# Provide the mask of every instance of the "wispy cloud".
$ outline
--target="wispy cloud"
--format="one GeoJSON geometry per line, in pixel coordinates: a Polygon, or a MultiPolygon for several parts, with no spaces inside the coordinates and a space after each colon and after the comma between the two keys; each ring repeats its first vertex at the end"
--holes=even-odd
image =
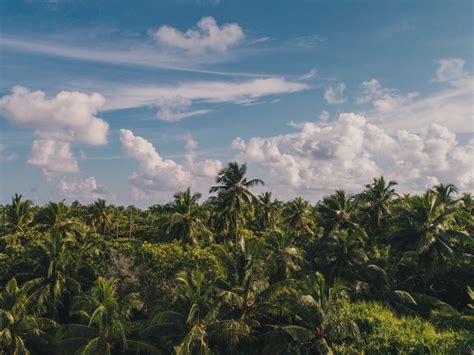
{"type": "Polygon", "coordinates": [[[316,34],[313,35],[303,36],[302,36],[295,38],[295,42],[296,46],[304,48],[314,48],[318,46],[322,43],[328,40],[326,38],[316,34]]]}
{"type": "Polygon", "coordinates": [[[101,90],[107,98],[105,108],[110,110],[146,106],[155,106],[159,108],[158,118],[170,120],[175,120],[189,116],[204,114],[202,110],[194,111],[184,111],[185,108],[189,108],[194,102],[247,104],[252,103],[261,98],[272,95],[293,93],[309,89],[309,85],[296,81],[290,81],[284,78],[263,78],[243,81],[197,81],[168,86],[115,86],[101,90]],[[171,116],[159,117],[165,114],[171,113],[171,116]]]}
{"type": "Polygon", "coordinates": [[[200,68],[199,65],[209,64],[215,60],[215,56],[211,57],[192,58],[192,60],[186,56],[178,55],[159,50],[149,46],[142,46],[126,49],[96,49],[77,46],[70,46],[48,41],[38,40],[27,40],[20,38],[16,38],[5,36],[0,37],[0,45],[5,49],[21,51],[31,53],[35,53],[76,60],[90,61],[110,64],[147,67],[169,70],[225,76],[248,77],[269,77],[273,74],[257,73],[249,73],[222,71],[211,70],[200,68]]]}

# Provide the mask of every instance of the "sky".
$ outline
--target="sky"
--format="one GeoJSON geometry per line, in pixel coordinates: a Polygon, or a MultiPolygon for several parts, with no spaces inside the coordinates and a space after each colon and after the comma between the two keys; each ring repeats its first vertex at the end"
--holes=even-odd
{"type": "Polygon", "coordinates": [[[461,192],[474,192],[474,5],[473,1],[375,1],[245,1],[215,0],[165,1],[67,1],[4,0],[0,2],[0,203],[8,203],[15,192],[40,204],[53,200],[90,202],[102,197],[110,203],[144,207],[171,200],[174,193],[189,187],[206,197],[217,173],[231,161],[248,164],[248,176],[265,180],[265,189],[281,200],[301,196],[313,202],[337,189],[359,192],[378,175],[397,182],[400,193],[419,193],[441,182],[455,184],[461,192]]]}

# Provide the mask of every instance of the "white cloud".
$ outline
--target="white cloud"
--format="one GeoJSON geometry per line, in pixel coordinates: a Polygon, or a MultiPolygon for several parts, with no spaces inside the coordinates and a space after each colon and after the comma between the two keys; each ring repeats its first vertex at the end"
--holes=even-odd
{"type": "Polygon", "coordinates": [[[192,105],[192,100],[177,96],[175,97],[165,97],[161,99],[157,100],[156,104],[160,106],[156,116],[158,119],[166,121],[173,122],[179,121],[185,118],[196,116],[203,115],[209,112],[209,110],[204,109],[189,111],[185,110],[192,105]]]}
{"type": "Polygon", "coordinates": [[[77,173],[79,170],[78,162],[71,152],[69,143],[51,140],[34,140],[32,144],[32,150],[27,162],[32,165],[37,166],[42,168],[44,176],[49,180],[55,177],[59,174],[69,173],[77,173]]]}
{"type": "Polygon", "coordinates": [[[318,74],[318,70],[315,68],[313,68],[308,72],[299,77],[299,80],[309,80],[315,78],[318,74]]]}
{"type": "Polygon", "coordinates": [[[197,24],[197,30],[189,29],[184,33],[177,29],[169,26],[162,26],[153,34],[158,42],[166,46],[185,50],[192,54],[202,53],[207,51],[216,52],[225,52],[230,47],[238,43],[244,38],[244,34],[240,26],[235,23],[225,24],[219,27],[213,17],[203,17],[197,24]]]}
{"type": "Polygon", "coordinates": [[[398,90],[390,88],[383,88],[379,81],[375,79],[370,79],[372,80],[362,82],[360,89],[360,94],[355,101],[360,104],[371,102],[374,108],[379,112],[390,112],[410,103],[418,96],[418,93],[412,92],[404,95],[399,93],[398,90]]]}
{"type": "Polygon", "coordinates": [[[340,104],[345,102],[345,98],[343,96],[346,87],[345,83],[341,83],[331,86],[330,86],[326,89],[324,97],[326,101],[330,104],[340,104]]]}
{"type": "Polygon", "coordinates": [[[95,200],[101,198],[106,198],[108,195],[104,188],[98,184],[95,177],[91,176],[84,179],[74,178],[61,178],[56,186],[59,194],[63,197],[74,199],[79,199],[82,201],[88,201],[95,200]]]}
{"type": "Polygon", "coordinates": [[[316,34],[314,35],[302,36],[295,38],[294,42],[295,42],[296,46],[304,48],[314,48],[320,45],[320,43],[324,42],[328,39],[323,37],[316,34]]]}
{"type": "Polygon", "coordinates": [[[401,106],[395,110],[382,112],[378,111],[370,113],[368,117],[385,129],[394,132],[400,129],[405,129],[418,132],[433,123],[435,123],[445,126],[452,131],[458,133],[464,132],[471,133],[474,131],[474,108],[473,104],[474,96],[474,79],[470,74],[466,74],[464,77],[453,81],[449,83],[450,87],[434,93],[428,96],[416,99],[412,102],[401,106]]]}
{"type": "Polygon", "coordinates": [[[205,69],[196,66],[199,65],[213,63],[226,58],[223,56],[207,55],[209,56],[184,56],[180,53],[173,53],[146,46],[143,44],[135,44],[132,48],[122,49],[130,44],[119,43],[115,48],[101,49],[96,49],[89,47],[67,45],[63,45],[47,39],[26,39],[6,37],[2,35],[0,38],[0,46],[29,53],[38,53],[63,58],[69,58],[77,60],[89,61],[119,65],[147,67],[186,72],[198,73],[238,77],[255,77],[270,76],[269,74],[237,72],[230,72],[205,69]]]}
{"type": "Polygon", "coordinates": [[[43,91],[31,91],[27,88],[20,86],[15,86],[12,90],[10,95],[3,96],[0,100],[0,114],[13,123],[19,126],[35,129],[38,136],[49,139],[54,138],[58,140],[96,145],[105,144],[107,140],[108,124],[102,119],[95,116],[102,107],[106,101],[102,95],[95,93],[90,95],[79,92],[60,91],[54,98],[47,98],[43,91]]]}
{"type": "Polygon", "coordinates": [[[323,123],[327,123],[329,119],[330,115],[327,111],[324,110],[320,112],[319,117],[320,121],[323,123]]]}
{"type": "Polygon", "coordinates": [[[465,75],[464,68],[465,60],[458,58],[450,58],[446,59],[442,59],[435,62],[439,65],[436,72],[436,77],[433,81],[444,82],[455,80],[460,78],[465,75]]]}
{"type": "Polygon", "coordinates": [[[96,116],[105,103],[104,97],[98,93],[88,94],[77,92],[61,91],[54,97],[48,99],[43,91],[33,91],[21,86],[16,86],[12,90],[10,95],[3,96],[0,100],[0,114],[15,125],[34,129],[38,139],[32,142],[32,148],[27,163],[42,168],[45,177],[49,180],[63,174],[79,173],[79,165],[71,150],[71,143],[79,143],[93,145],[102,145],[107,143],[107,135],[109,126],[106,121],[96,116]]]}
{"type": "Polygon", "coordinates": [[[120,129],[120,137],[124,152],[130,157],[138,161],[139,165],[138,171],[129,176],[129,180],[133,188],[133,195],[136,197],[146,197],[150,198],[154,196],[165,199],[170,197],[172,193],[190,186],[197,189],[207,188],[217,173],[222,167],[222,163],[217,160],[210,160],[196,161],[196,155],[197,143],[191,136],[187,136],[187,145],[186,164],[180,164],[172,160],[162,158],[151,143],[142,137],[135,136],[131,130],[120,129]]]}
{"type": "Polygon", "coordinates": [[[267,138],[255,137],[245,141],[238,139],[234,140],[232,147],[239,150],[238,160],[249,163],[253,175],[263,178],[269,187],[282,198],[290,198],[301,193],[309,198],[320,198],[322,193],[340,188],[357,191],[374,177],[382,175],[399,182],[401,191],[422,191],[435,176],[439,181],[457,184],[461,190],[474,190],[473,168],[474,164],[474,140],[463,146],[458,143],[454,134],[444,127],[435,124],[418,134],[401,130],[395,135],[391,135],[381,128],[370,123],[362,116],[352,113],[343,113],[335,122],[325,126],[307,122],[297,133],[267,138]]]}
{"type": "Polygon", "coordinates": [[[120,109],[144,106],[159,106],[158,118],[170,121],[176,121],[187,117],[205,114],[209,110],[188,110],[193,102],[216,103],[225,103],[246,104],[254,102],[261,97],[279,94],[299,92],[310,88],[307,84],[299,82],[289,81],[283,78],[263,78],[236,82],[224,81],[200,81],[184,83],[173,86],[119,86],[113,87],[108,90],[105,108],[110,109],[120,109]]]}

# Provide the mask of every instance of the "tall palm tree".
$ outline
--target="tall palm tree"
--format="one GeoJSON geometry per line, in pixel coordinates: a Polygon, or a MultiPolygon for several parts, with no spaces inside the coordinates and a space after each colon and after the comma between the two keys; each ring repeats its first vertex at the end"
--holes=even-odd
{"type": "Polygon", "coordinates": [[[13,231],[24,231],[28,226],[31,221],[32,217],[32,202],[29,200],[22,200],[22,195],[16,194],[12,198],[12,203],[5,206],[5,214],[7,222],[10,227],[13,231]]]}
{"type": "Polygon", "coordinates": [[[422,266],[425,268],[424,290],[426,291],[427,283],[437,271],[437,266],[443,265],[447,259],[450,259],[454,254],[453,249],[457,247],[456,240],[467,240],[472,241],[472,237],[464,231],[458,229],[455,223],[455,216],[456,208],[446,207],[442,200],[439,198],[438,194],[429,191],[423,196],[418,196],[411,198],[409,206],[401,207],[395,222],[399,229],[393,234],[391,240],[395,247],[402,251],[412,251],[416,253],[422,266]]]}
{"type": "Polygon", "coordinates": [[[283,342],[294,342],[300,351],[307,353],[326,354],[333,354],[331,346],[334,341],[354,337],[359,334],[359,330],[355,322],[346,318],[343,313],[343,301],[348,299],[347,287],[343,284],[336,281],[332,287],[327,284],[322,274],[316,272],[316,275],[310,275],[305,278],[296,294],[281,301],[281,312],[287,316],[287,322],[280,322],[273,326],[274,330],[264,335],[268,339],[267,353],[279,352],[283,342]]]}
{"type": "Polygon", "coordinates": [[[5,286],[0,294],[0,353],[5,354],[26,355],[30,354],[31,346],[42,341],[44,346],[44,340],[48,337],[46,331],[57,326],[55,322],[46,318],[39,317],[44,310],[41,304],[31,297],[28,286],[19,287],[15,278],[12,278],[5,286]]]}
{"type": "Polygon", "coordinates": [[[258,202],[256,206],[256,211],[255,216],[258,228],[263,231],[264,230],[272,228],[274,226],[277,219],[277,214],[279,203],[272,199],[272,192],[264,192],[258,196],[258,202]]]}
{"type": "Polygon", "coordinates": [[[337,228],[344,229],[353,232],[357,232],[363,235],[367,235],[365,231],[359,224],[356,217],[357,210],[353,202],[353,197],[349,196],[344,190],[337,190],[333,195],[324,198],[322,202],[317,207],[321,224],[325,231],[326,235],[327,235],[337,228]]]}
{"type": "Polygon", "coordinates": [[[174,302],[165,310],[161,310],[152,318],[148,327],[141,333],[145,336],[158,336],[163,343],[167,343],[169,348],[174,345],[174,353],[185,355],[214,353],[217,343],[225,339],[228,347],[236,344],[243,338],[250,334],[250,327],[242,321],[237,319],[222,320],[217,317],[219,310],[219,303],[213,301],[214,286],[212,280],[206,279],[204,272],[197,269],[191,271],[185,270],[177,275],[178,285],[176,289],[174,302]]]}
{"type": "Polygon", "coordinates": [[[385,303],[396,311],[407,313],[411,313],[417,304],[414,294],[402,289],[399,285],[392,269],[387,270],[375,264],[371,264],[363,268],[359,273],[360,279],[356,282],[354,298],[360,297],[385,303]]]}
{"type": "Polygon", "coordinates": [[[107,207],[106,201],[102,199],[98,199],[92,206],[92,209],[90,218],[92,226],[94,231],[106,236],[110,235],[111,230],[113,223],[112,219],[113,217],[113,211],[108,205],[107,207]]]}
{"type": "Polygon", "coordinates": [[[439,184],[433,187],[432,191],[436,193],[440,202],[447,204],[454,202],[454,200],[452,196],[453,194],[457,194],[458,192],[457,188],[452,184],[447,184],[439,183],[439,184]]]}
{"type": "Polygon", "coordinates": [[[218,193],[218,198],[220,202],[221,210],[221,214],[228,214],[231,218],[235,239],[236,248],[239,244],[242,250],[244,247],[244,239],[240,236],[239,231],[240,221],[243,216],[243,212],[245,208],[253,208],[252,202],[256,200],[255,196],[250,190],[250,188],[259,185],[264,185],[263,181],[259,179],[254,179],[248,180],[246,176],[247,170],[246,164],[240,165],[236,162],[231,162],[227,167],[221,170],[216,178],[216,183],[220,185],[211,187],[210,193],[218,193]]]}
{"type": "Polygon", "coordinates": [[[397,195],[394,188],[398,183],[391,181],[386,182],[383,176],[379,178],[374,178],[373,183],[365,186],[366,188],[362,193],[356,196],[356,199],[360,201],[364,204],[362,211],[367,215],[369,222],[369,229],[372,234],[377,234],[383,231],[387,217],[389,217],[391,212],[390,208],[392,199],[397,195]]]}
{"type": "Polygon", "coordinates": [[[308,202],[304,201],[301,197],[296,197],[284,210],[284,220],[290,231],[294,232],[296,236],[299,236],[301,233],[312,234],[313,221],[311,218],[309,206],[308,202]]]}
{"type": "Polygon", "coordinates": [[[65,204],[64,201],[65,200],[57,202],[49,202],[46,206],[38,215],[36,219],[39,223],[43,225],[49,230],[57,232],[64,237],[68,235],[76,236],[79,235],[83,226],[78,220],[71,218],[71,208],[65,204]]]}
{"type": "Polygon", "coordinates": [[[302,251],[298,247],[294,245],[294,241],[292,237],[289,233],[284,233],[280,231],[274,230],[266,237],[266,246],[269,250],[269,251],[266,261],[267,270],[270,276],[270,279],[272,283],[291,278],[294,274],[300,270],[304,260],[302,251]]]}
{"type": "Polygon", "coordinates": [[[119,298],[116,291],[118,280],[109,280],[99,277],[89,293],[77,297],[72,308],[72,314],[78,316],[81,321],[81,324],[69,324],[63,327],[60,334],[61,341],[59,343],[60,349],[64,349],[65,353],[70,350],[77,350],[81,354],[111,354],[112,350],[122,352],[129,350],[141,351],[149,353],[159,353],[158,349],[148,343],[129,339],[131,328],[130,320],[134,311],[140,309],[143,305],[135,292],[119,298]]]}
{"type": "Polygon", "coordinates": [[[26,283],[34,289],[33,296],[38,302],[47,305],[47,309],[52,311],[54,318],[59,307],[63,302],[65,292],[71,296],[79,293],[81,289],[80,285],[73,276],[76,270],[77,265],[77,261],[71,248],[77,241],[70,235],[63,237],[59,231],[53,229],[47,233],[43,243],[30,249],[29,254],[35,263],[32,267],[32,275],[40,274],[26,283]]]}
{"type": "Polygon", "coordinates": [[[190,188],[188,188],[184,191],[179,192],[174,195],[174,201],[167,206],[170,213],[167,218],[168,229],[168,233],[172,233],[178,236],[183,244],[190,243],[195,245],[199,244],[198,236],[199,232],[206,233],[207,229],[202,219],[202,212],[198,203],[198,201],[201,197],[201,193],[191,193],[190,188]]]}
{"type": "Polygon", "coordinates": [[[350,234],[346,231],[336,230],[327,237],[320,241],[319,246],[320,253],[317,257],[323,271],[332,278],[336,277],[348,280],[354,279],[359,271],[367,262],[369,258],[363,247],[362,239],[356,234],[350,234]]]}

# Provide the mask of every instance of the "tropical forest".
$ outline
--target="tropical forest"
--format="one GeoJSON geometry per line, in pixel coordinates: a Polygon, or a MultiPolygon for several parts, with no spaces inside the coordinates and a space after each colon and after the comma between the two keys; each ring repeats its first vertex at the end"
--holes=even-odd
{"type": "Polygon", "coordinates": [[[39,206],[17,194],[1,210],[0,263],[0,354],[7,354],[415,354],[471,354],[474,348],[474,289],[473,196],[459,193],[453,184],[439,184],[420,195],[397,194],[397,182],[377,177],[354,195],[338,189],[313,205],[301,197],[281,202],[264,190],[264,181],[248,176],[246,165],[233,162],[219,172],[206,200],[196,190],[177,191],[170,203],[153,205],[146,209],[111,205],[100,199],[88,205],[58,201],[39,206]]]}

